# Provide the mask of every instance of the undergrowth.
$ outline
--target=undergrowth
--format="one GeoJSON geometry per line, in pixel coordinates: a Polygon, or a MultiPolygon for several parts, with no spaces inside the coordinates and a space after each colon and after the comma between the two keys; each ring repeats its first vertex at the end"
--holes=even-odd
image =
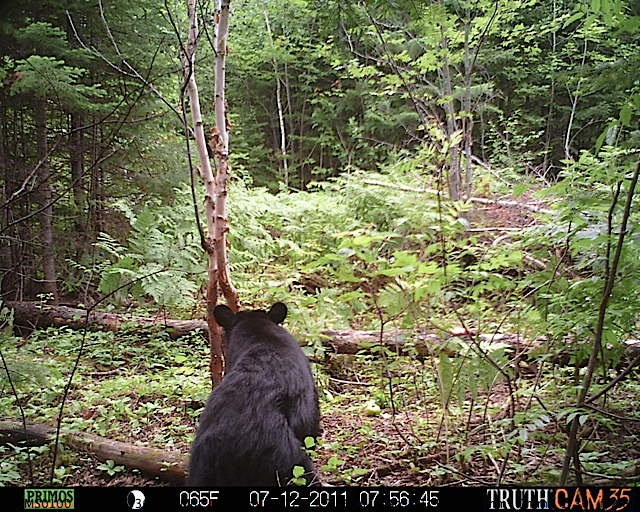
{"type": "MultiPolygon", "coordinates": [[[[489,475],[507,458],[502,484],[551,484],[557,476],[557,466],[565,434],[562,425],[571,410],[571,370],[554,369],[542,374],[540,388],[532,378],[518,380],[514,393],[519,407],[513,419],[508,414],[509,393],[503,381],[486,376],[486,384],[469,391],[470,369],[464,377],[453,367],[449,371],[456,379],[451,396],[443,397],[438,375],[447,374],[441,359],[428,358],[421,360],[385,349],[384,357],[368,349],[353,355],[332,355],[322,363],[313,365],[320,393],[324,432],[315,447],[316,461],[328,481],[338,485],[438,485],[458,481],[473,484],[495,485],[495,478],[489,475]]],[[[126,442],[134,442],[187,453],[209,390],[207,345],[199,335],[174,341],[159,332],[123,332],[115,333],[91,333],[67,404],[63,427],[126,442]]],[[[50,328],[36,333],[18,349],[14,338],[4,336],[1,350],[11,361],[31,360],[41,380],[26,378],[17,384],[18,397],[27,420],[53,425],[56,421],[62,389],[72,365],[80,333],[50,328]]],[[[0,454],[4,485],[27,484],[26,457],[29,449],[37,468],[34,485],[48,484],[50,447],[30,448],[6,445],[0,454]]],[[[616,474],[621,462],[606,433],[621,427],[622,422],[597,413],[601,427],[585,446],[585,470],[600,474],[616,474]]],[[[60,466],[67,472],[56,477],[59,484],[74,482],[73,466],[84,464],[74,453],[64,450],[60,466]]],[[[632,414],[638,384],[628,380],[615,394],[630,400],[615,412],[620,415],[632,414]]],[[[13,396],[5,391],[0,400],[0,415],[7,418],[20,416],[13,396]]],[[[105,482],[122,472],[116,465],[94,461],[89,463],[105,482]]],[[[632,447],[636,434],[627,439],[626,451],[632,447]]],[[[10,363],[12,375],[18,373],[10,363]]]]}
{"type": "MultiPolygon", "coordinates": [[[[576,398],[595,326],[594,319],[622,211],[616,201],[628,184],[629,156],[608,149],[600,156],[587,155],[566,169],[567,177],[553,193],[572,199],[558,205],[558,212],[504,236],[472,227],[490,223],[492,211],[480,211],[465,203],[443,205],[431,194],[417,191],[418,178],[406,161],[380,175],[354,172],[328,183],[313,185],[311,192],[281,192],[278,196],[234,182],[230,192],[229,258],[233,279],[245,307],[264,307],[278,300],[289,304],[288,326],[312,358],[320,392],[324,434],[314,448],[315,460],[330,483],[350,485],[541,484],[556,482],[571,422],[580,424],[580,475],[600,480],[630,473],[638,463],[638,384],[632,379],[622,380],[600,405],[576,406],[576,398]],[[327,330],[362,329],[377,332],[384,328],[396,341],[382,345],[375,335],[353,355],[333,354],[327,330]],[[603,170],[599,178],[582,179],[584,165],[603,170]],[[397,188],[402,183],[416,185],[412,190],[397,188]]],[[[118,332],[89,332],[65,408],[62,426],[116,439],[187,452],[209,389],[207,343],[198,333],[172,341],[164,332],[125,326],[118,332]]],[[[125,211],[132,227],[126,241],[103,236],[97,245],[103,263],[86,271],[87,283],[106,294],[131,281],[113,297],[112,307],[164,309],[177,318],[202,316],[203,262],[195,227],[184,221],[191,206],[188,190],[176,192],[175,204],[158,217],[145,209],[125,211]]],[[[12,336],[10,312],[3,312],[0,416],[56,424],[60,401],[84,334],[59,328],[34,331],[26,340],[12,336]]],[[[592,394],[608,385],[633,355],[624,343],[636,333],[638,280],[636,207],[622,251],[598,368],[591,384],[592,394]]],[[[26,483],[28,452],[35,461],[47,457],[48,447],[2,446],[2,484],[26,483]]],[[[53,478],[53,484],[72,483],[78,461],[66,450],[53,478]]],[[[94,467],[105,479],[118,478],[122,471],[108,461],[94,467]]],[[[50,479],[45,466],[36,465],[35,484],[50,479]]],[[[514,214],[513,224],[524,226],[522,215],[514,214]]]]}

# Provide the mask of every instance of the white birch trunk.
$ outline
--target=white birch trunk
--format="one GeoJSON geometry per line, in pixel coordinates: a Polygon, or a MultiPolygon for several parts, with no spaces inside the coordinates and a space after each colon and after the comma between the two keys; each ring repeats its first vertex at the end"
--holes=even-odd
{"type": "MultiPolygon", "coordinates": [[[[288,188],[289,184],[288,165],[286,147],[286,135],[281,96],[281,82],[278,70],[277,62],[274,56],[273,61],[274,72],[276,80],[276,96],[278,112],[281,141],[281,151],[283,162],[283,170],[285,183],[285,187],[288,188]]],[[[275,49],[267,11],[264,9],[264,15],[268,34],[272,51],[275,49]]]]}
{"type": "Polygon", "coordinates": [[[217,260],[218,276],[218,283],[223,293],[228,306],[234,311],[239,310],[239,301],[237,291],[231,283],[226,250],[226,234],[228,230],[226,202],[228,191],[229,174],[231,169],[228,161],[229,151],[228,123],[226,114],[225,79],[230,0],[221,0],[220,9],[216,14],[217,21],[215,72],[215,96],[214,103],[216,124],[212,139],[216,163],[215,231],[214,243],[217,260]]]}
{"type": "Polygon", "coordinates": [[[224,108],[224,60],[219,70],[219,49],[221,43],[226,56],[226,35],[228,27],[228,0],[226,2],[226,18],[218,12],[218,25],[216,69],[216,126],[212,132],[212,144],[217,159],[216,174],[214,178],[209,157],[200,108],[199,96],[195,76],[195,50],[198,39],[198,24],[196,6],[196,0],[186,0],[189,18],[189,30],[187,42],[184,69],[191,109],[193,128],[200,164],[201,175],[205,188],[205,211],[207,227],[206,247],[208,256],[207,315],[211,353],[211,375],[214,388],[222,380],[223,368],[223,356],[221,331],[213,316],[218,296],[218,290],[222,289],[228,304],[234,310],[238,309],[237,293],[230,282],[226,257],[226,199],[228,179],[228,139],[224,108]],[[221,94],[221,103],[217,100],[221,94]]]}
{"type": "MultiPolygon", "coordinates": [[[[189,14],[189,29],[184,66],[185,78],[187,82],[187,88],[190,104],[193,128],[200,165],[201,176],[205,186],[205,209],[207,225],[207,236],[210,241],[214,239],[215,227],[214,208],[216,193],[216,186],[208,154],[206,141],[200,108],[199,94],[195,78],[195,49],[198,37],[198,24],[196,10],[196,0],[186,0],[189,14]]],[[[212,263],[215,272],[215,258],[212,263]]],[[[212,271],[211,264],[208,271],[212,271]]]]}

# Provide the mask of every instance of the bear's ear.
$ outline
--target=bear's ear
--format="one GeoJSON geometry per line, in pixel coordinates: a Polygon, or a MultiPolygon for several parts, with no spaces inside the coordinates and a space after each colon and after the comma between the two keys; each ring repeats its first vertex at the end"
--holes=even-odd
{"type": "Polygon", "coordinates": [[[218,305],[214,310],[214,317],[219,325],[227,329],[231,327],[233,323],[235,314],[233,312],[228,306],[224,305],[218,305]]]}
{"type": "Polygon", "coordinates": [[[287,308],[285,304],[278,302],[273,305],[268,313],[269,318],[277,324],[283,322],[286,317],[287,313],[287,308]]]}

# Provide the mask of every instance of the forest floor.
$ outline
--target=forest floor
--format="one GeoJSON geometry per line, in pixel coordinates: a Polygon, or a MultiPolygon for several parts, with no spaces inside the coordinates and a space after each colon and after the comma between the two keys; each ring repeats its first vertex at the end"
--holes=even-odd
{"type": "MultiPolygon", "coordinates": [[[[322,405],[322,434],[317,443],[314,462],[321,471],[321,481],[328,486],[495,486],[500,474],[503,485],[525,481],[534,485],[553,485],[558,468],[562,465],[562,448],[566,437],[558,422],[552,421],[525,442],[512,444],[509,451],[495,426],[506,423],[510,391],[504,383],[494,386],[489,395],[481,392],[475,401],[469,396],[464,408],[453,407],[449,415],[443,415],[437,403],[430,404],[431,397],[419,393],[414,404],[406,396],[397,398],[399,403],[395,415],[390,406],[384,407],[379,415],[371,416],[365,412],[370,397],[375,391],[368,382],[350,380],[344,374],[337,377],[330,376],[322,405]]],[[[608,411],[604,414],[616,419],[616,429],[604,428],[602,424],[595,424],[583,446],[583,458],[588,468],[591,461],[614,468],[624,462],[619,471],[637,482],[640,471],[640,422],[637,393],[617,390],[615,404],[627,404],[624,410],[608,411]]],[[[65,486],[136,486],[165,485],[158,480],[118,465],[110,472],[90,453],[72,452],[65,448],[61,455],[62,463],[70,469],[64,481],[65,486]]],[[[119,440],[163,448],[157,441],[163,430],[161,422],[141,431],[123,422],[112,426],[119,440]]],[[[50,472],[50,452],[33,459],[35,474],[41,476],[50,472]]],[[[584,479],[604,485],[615,483],[605,474],[585,469],[584,479]]],[[[190,447],[185,437],[173,436],[174,443],[170,450],[188,453],[190,447]]],[[[23,485],[28,485],[28,466],[24,462],[21,467],[23,485]]],[[[416,371],[416,367],[405,361],[406,367],[397,373],[416,371]]],[[[630,378],[631,389],[637,389],[638,373],[630,378]]],[[[523,411],[526,399],[518,401],[517,410],[523,411]]],[[[361,362],[357,356],[352,359],[354,367],[361,362]]],[[[186,426],[184,417],[173,419],[186,426]]]]}
{"type": "MultiPolygon", "coordinates": [[[[516,373],[509,388],[504,380],[496,379],[489,387],[466,381],[462,391],[443,402],[439,379],[442,361],[390,354],[386,358],[366,351],[355,355],[328,355],[323,362],[313,364],[320,392],[323,431],[312,454],[323,483],[332,486],[444,486],[551,485],[557,482],[566,443],[566,415],[571,413],[576,394],[569,390],[578,383],[579,368],[546,366],[538,378],[535,372],[516,373]],[[381,408],[379,412],[369,409],[372,402],[381,408]]],[[[196,337],[171,341],[161,333],[126,332],[90,334],[65,410],[69,428],[95,433],[103,437],[187,454],[197,421],[194,412],[204,405],[207,393],[206,343],[196,337]]],[[[640,482],[640,371],[638,367],[610,393],[604,406],[591,409],[581,440],[581,457],[584,481],[610,485],[622,480],[629,486],[640,482]]],[[[51,392],[43,393],[40,382],[22,392],[22,403],[31,403],[25,414],[28,420],[55,425],[61,391],[75,359],[81,334],[64,329],[44,329],[23,340],[17,337],[2,347],[6,355],[20,361],[28,354],[45,367],[33,370],[51,376],[51,392]]],[[[134,486],[163,485],[159,480],[119,466],[106,466],[92,455],[63,448],[58,460],[64,469],[57,476],[57,486],[134,486]]],[[[521,210],[490,206],[473,211],[471,222],[484,227],[525,228],[534,220],[521,210]]],[[[31,485],[30,471],[23,454],[0,448],[0,462],[18,473],[20,478],[0,478],[0,485],[31,485]]],[[[47,485],[50,477],[51,449],[33,451],[32,464],[35,485],[47,485]]],[[[0,416],[13,416],[11,399],[0,401],[0,416]]],[[[490,243],[499,235],[479,235],[479,243],[490,243]]]]}

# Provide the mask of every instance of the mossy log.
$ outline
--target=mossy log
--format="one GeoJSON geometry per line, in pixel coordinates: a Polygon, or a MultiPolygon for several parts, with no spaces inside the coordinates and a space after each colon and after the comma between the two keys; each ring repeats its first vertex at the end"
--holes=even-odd
{"type": "MultiPolygon", "coordinates": [[[[94,455],[101,461],[113,460],[117,465],[122,465],[132,469],[138,469],[145,474],[157,477],[174,485],[183,485],[188,464],[188,456],[179,452],[169,451],[121,442],[112,440],[88,433],[77,431],[62,432],[61,438],[67,446],[76,450],[85,451],[94,455]]],[[[14,441],[19,438],[27,440],[29,444],[34,444],[34,440],[41,440],[36,444],[42,444],[43,438],[51,442],[55,439],[56,429],[48,425],[29,422],[24,427],[20,421],[4,420],[0,422],[0,440],[7,440],[14,441]]]]}

